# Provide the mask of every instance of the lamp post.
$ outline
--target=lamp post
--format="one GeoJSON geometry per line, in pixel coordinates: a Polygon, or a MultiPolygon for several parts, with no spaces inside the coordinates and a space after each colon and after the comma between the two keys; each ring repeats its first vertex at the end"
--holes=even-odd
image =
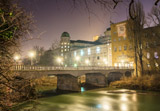
{"type": "MultiPolygon", "coordinates": [[[[75,60],[77,64],[76,65],[76,66],[78,70],[78,65],[80,58],[81,57],[77,56],[76,55],[75,60]]],[[[74,64],[74,66],[75,66],[75,65],[74,64]]]]}
{"type": "Polygon", "coordinates": [[[14,58],[14,59],[16,63],[17,64],[20,58],[20,56],[19,55],[15,55],[14,58]]]}
{"type": "Polygon", "coordinates": [[[85,62],[87,65],[88,67],[89,65],[89,60],[87,59],[86,58],[85,62]]]}
{"type": "Polygon", "coordinates": [[[31,51],[30,53],[29,51],[29,56],[31,60],[31,65],[33,65],[33,58],[35,55],[35,53],[31,51]]]}
{"type": "Polygon", "coordinates": [[[59,67],[60,66],[62,62],[62,58],[58,57],[57,60],[57,62],[59,63],[59,67]]]}

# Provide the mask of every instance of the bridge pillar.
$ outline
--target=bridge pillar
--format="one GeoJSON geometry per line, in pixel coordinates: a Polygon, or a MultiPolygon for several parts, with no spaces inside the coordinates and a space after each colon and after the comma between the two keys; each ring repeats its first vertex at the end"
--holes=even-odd
{"type": "Polygon", "coordinates": [[[111,82],[120,80],[123,76],[123,73],[119,72],[110,72],[107,77],[108,83],[109,85],[110,83],[111,82]]]}
{"type": "Polygon", "coordinates": [[[100,73],[86,73],[88,74],[84,74],[86,75],[86,79],[85,84],[91,85],[92,86],[101,87],[105,87],[106,85],[106,80],[105,75],[104,75],[100,73]]]}
{"type": "Polygon", "coordinates": [[[73,91],[80,91],[80,85],[78,83],[78,78],[73,76],[69,74],[61,74],[57,75],[57,90],[73,91]]]}

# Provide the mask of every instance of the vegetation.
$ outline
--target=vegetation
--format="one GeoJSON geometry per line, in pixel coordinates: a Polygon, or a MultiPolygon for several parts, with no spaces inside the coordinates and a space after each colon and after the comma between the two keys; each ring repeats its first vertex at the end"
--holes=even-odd
{"type": "Polygon", "coordinates": [[[19,77],[19,75],[15,73],[11,70],[14,63],[13,57],[14,53],[19,51],[19,49],[20,41],[26,39],[25,34],[29,31],[31,30],[31,24],[34,22],[32,22],[30,14],[28,14],[21,8],[16,3],[16,1],[6,0],[0,0],[0,111],[9,111],[13,104],[20,101],[32,98],[31,95],[35,95],[33,93],[34,87],[32,84],[32,82],[30,80],[19,77]]]}
{"type": "Polygon", "coordinates": [[[160,91],[160,75],[143,75],[145,76],[137,77],[129,77],[131,78],[124,77],[119,81],[112,82],[110,85],[110,87],[123,88],[131,89],[140,90],[149,90],[156,91],[160,91]]]}

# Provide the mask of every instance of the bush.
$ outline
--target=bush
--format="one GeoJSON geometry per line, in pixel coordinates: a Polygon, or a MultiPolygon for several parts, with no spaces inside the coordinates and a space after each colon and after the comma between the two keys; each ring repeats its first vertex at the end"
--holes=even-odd
{"type": "Polygon", "coordinates": [[[136,77],[132,77],[126,78],[128,77],[123,77],[120,81],[116,81],[111,83],[110,86],[118,88],[126,88],[130,89],[145,90],[153,90],[160,91],[160,75],[144,75],[146,76],[136,77]]]}

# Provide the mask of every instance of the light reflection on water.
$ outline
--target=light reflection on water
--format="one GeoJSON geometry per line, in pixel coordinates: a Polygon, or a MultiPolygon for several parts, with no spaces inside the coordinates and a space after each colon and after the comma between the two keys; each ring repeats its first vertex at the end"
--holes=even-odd
{"type": "Polygon", "coordinates": [[[139,95],[134,91],[133,93],[127,92],[125,93],[126,90],[117,90],[114,92],[106,93],[108,92],[103,89],[102,90],[98,90],[86,91],[82,93],[65,94],[56,96],[49,97],[47,98],[43,98],[39,100],[40,104],[38,107],[39,107],[40,111],[160,111],[160,105],[158,105],[160,102],[160,95],[156,96],[152,95],[151,96],[145,95],[139,95]],[[120,92],[122,91],[123,93],[120,92]]]}

